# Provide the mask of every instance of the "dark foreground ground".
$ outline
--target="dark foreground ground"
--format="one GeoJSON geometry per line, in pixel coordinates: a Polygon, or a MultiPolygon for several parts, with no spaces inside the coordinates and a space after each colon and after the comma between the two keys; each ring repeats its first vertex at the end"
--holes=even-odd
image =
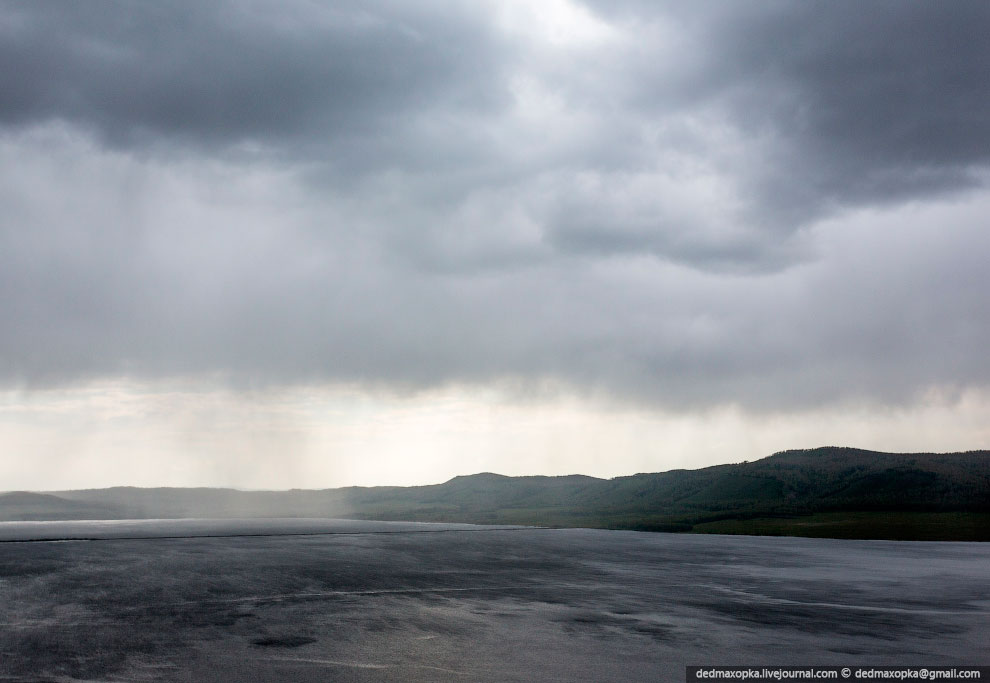
{"type": "Polygon", "coordinates": [[[98,539],[0,543],[0,680],[255,681],[684,680],[685,664],[986,664],[990,627],[990,546],[978,544],[857,541],[657,534],[593,530],[496,529],[459,526],[316,521],[254,521],[248,522],[34,523],[0,525],[0,540],[48,537],[98,539]],[[197,534],[295,533],[339,531],[331,535],[188,537],[197,534]]]}

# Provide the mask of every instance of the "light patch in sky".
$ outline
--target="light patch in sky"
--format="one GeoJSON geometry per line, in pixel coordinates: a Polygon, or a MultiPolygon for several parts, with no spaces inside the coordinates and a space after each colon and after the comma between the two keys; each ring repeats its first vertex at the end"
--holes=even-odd
{"type": "Polygon", "coordinates": [[[524,36],[535,44],[564,48],[569,47],[596,46],[616,36],[616,28],[598,18],[586,8],[568,0],[544,0],[540,2],[530,2],[511,0],[507,2],[498,2],[495,7],[500,26],[506,33],[524,36]]]}
{"type": "Polygon", "coordinates": [[[119,485],[160,486],[226,486],[255,489],[320,488],[354,485],[415,485],[439,483],[455,475],[489,471],[512,475],[579,473],[606,477],[752,460],[795,446],[833,445],[835,433],[859,447],[890,451],[975,450],[990,441],[990,428],[984,418],[990,408],[990,393],[971,390],[961,393],[931,391],[916,404],[892,409],[865,404],[802,412],[751,415],[732,405],[691,414],[647,410],[553,393],[531,398],[489,388],[454,387],[407,396],[370,392],[347,386],[288,389],[264,394],[145,385],[118,380],[65,389],[0,394],[0,442],[12,456],[0,460],[0,478],[6,490],[80,488],[119,485]]]}

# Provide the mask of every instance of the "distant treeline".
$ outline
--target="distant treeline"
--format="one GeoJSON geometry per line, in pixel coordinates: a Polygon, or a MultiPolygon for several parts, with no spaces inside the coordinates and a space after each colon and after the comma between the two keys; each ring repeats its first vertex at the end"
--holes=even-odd
{"type": "Polygon", "coordinates": [[[990,451],[943,454],[890,454],[850,448],[830,447],[782,452],[754,462],[605,479],[577,475],[554,477],[510,477],[487,473],[458,477],[439,485],[411,487],[354,487],[322,490],[242,491],[227,489],[138,488],[122,487],[38,494],[21,492],[0,495],[0,519],[94,519],[205,517],[344,517],[364,519],[594,527],[633,530],[941,540],[990,540],[990,451]]]}

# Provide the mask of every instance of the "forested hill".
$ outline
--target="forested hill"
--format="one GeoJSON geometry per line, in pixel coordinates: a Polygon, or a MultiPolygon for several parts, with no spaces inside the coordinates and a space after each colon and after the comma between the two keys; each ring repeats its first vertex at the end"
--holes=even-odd
{"type": "Polygon", "coordinates": [[[622,477],[606,480],[583,477],[505,477],[488,473],[456,478],[437,486],[391,490],[359,489],[350,494],[355,512],[380,519],[405,519],[583,526],[648,530],[786,533],[875,537],[945,537],[990,540],[990,451],[943,454],[889,454],[856,449],[832,447],[782,452],[754,462],[622,477]],[[854,519],[905,529],[848,528],[854,519]],[[790,520],[773,525],[753,522],[762,518],[790,520]],[[918,524],[939,527],[926,530],[917,528],[918,524]],[[964,526],[957,532],[945,527],[964,526]]]}
{"type": "Polygon", "coordinates": [[[581,526],[666,531],[785,534],[875,538],[915,538],[990,540],[990,452],[894,454],[847,448],[828,447],[781,452],[757,461],[699,469],[627,476],[607,480],[577,475],[557,477],[509,477],[488,473],[457,477],[439,485],[411,487],[355,487],[323,490],[239,491],[228,489],[118,488],[54,492],[45,497],[26,497],[24,493],[0,495],[0,519],[69,519],[91,512],[108,518],[272,516],[346,517],[368,519],[581,526]]]}

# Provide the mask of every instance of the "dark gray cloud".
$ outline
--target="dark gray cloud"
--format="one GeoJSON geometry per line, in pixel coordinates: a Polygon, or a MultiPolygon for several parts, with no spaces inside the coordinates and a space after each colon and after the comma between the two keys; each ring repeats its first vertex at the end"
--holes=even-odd
{"type": "Polygon", "coordinates": [[[350,381],[414,388],[445,383],[550,380],[677,408],[733,401],[761,408],[784,408],[852,398],[904,401],[930,386],[985,386],[990,376],[979,342],[990,334],[983,222],[990,155],[989,48],[981,37],[990,13],[984,4],[824,3],[588,3],[550,20],[550,27],[583,21],[585,29],[549,35],[521,3],[513,20],[502,3],[128,3],[0,4],[0,359],[0,383],[49,384],[109,375],[208,377],[238,385],[350,381]]]}
{"type": "MultiPolygon", "coordinates": [[[[624,31],[622,38],[589,55],[579,50],[553,54],[502,34],[493,20],[498,12],[481,3],[126,3],[122,2],[6,4],[0,44],[0,121],[10,127],[60,119],[82,126],[117,145],[205,145],[209,150],[253,143],[270,152],[325,164],[351,174],[399,168],[461,176],[458,199],[482,183],[502,183],[562,170],[633,174],[651,169],[684,174],[706,171],[729,176],[742,196],[735,220],[765,225],[772,220],[788,231],[832,209],[973,185],[973,170],[990,160],[990,124],[982,114],[990,105],[990,50],[981,38],[990,16],[985,2],[955,2],[950,10],[932,5],[842,2],[766,3],[754,7],[701,3],[588,3],[595,12],[624,31]],[[512,120],[512,77],[522,73],[560,100],[558,107],[580,120],[580,130],[552,145],[552,120],[535,121],[527,132],[512,120]],[[713,126],[728,127],[745,147],[735,156],[708,149],[713,126]],[[537,156],[513,147],[536,143],[537,156]],[[702,130],[688,128],[684,121],[699,119],[702,130]]],[[[611,225],[591,234],[584,228],[574,240],[564,234],[560,247],[605,248],[611,225]]],[[[615,250],[640,247],[619,225],[615,250]]],[[[648,227],[658,234],[667,230],[661,220],[648,227]]]]}
{"type": "Polygon", "coordinates": [[[331,156],[337,148],[362,145],[366,154],[406,118],[434,108],[450,114],[500,106],[499,65],[492,51],[490,32],[478,17],[453,6],[444,9],[429,3],[329,3],[187,2],[165,3],[99,2],[87,4],[57,2],[40,5],[6,5],[0,56],[5,66],[0,80],[0,122],[23,126],[51,119],[68,121],[92,130],[114,145],[190,144],[211,147],[249,143],[306,156],[331,156]]]}
{"type": "Polygon", "coordinates": [[[746,135],[768,141],[767,158],[754,163],[756,213],[777,210],[781,220],[790,226],[842,206],[895,200],[974,184],[973,171],[990,161],[990,122],[980,113],[990,107],[990,49],[981,37],[990,22],[990,7],[976,0],[954,3],[951,8],[929,4],[834,2],[774,2],[726,7],[723,3],[671,3],[659,10],[656,3],[590,1],[589,5],[612,21],[642,26],[642,36],[657,38],[655,45],[645,47],[632,68],[637,80],[626,92],[628,104],[645,114],[661,115],[670,108],[716,106],[746,135]],[[679,39],[681,64],[674,74],[657,66],[670,32],[679,39]]]}

